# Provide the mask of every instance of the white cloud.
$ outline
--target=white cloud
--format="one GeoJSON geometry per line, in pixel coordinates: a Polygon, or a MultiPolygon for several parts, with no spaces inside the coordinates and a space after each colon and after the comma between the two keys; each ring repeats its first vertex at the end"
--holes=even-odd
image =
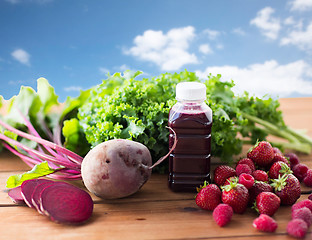
{"type": "Polygon", "coordinates": [[[131,55],[138,58],[138,59],[148,61],[154,63],[159,66],[161,70],[168,71],[172,71],[180,69],[183,66],[187,64],[194,64],[199,62],[195,54],[189,53],[188,50],[190,43],[195,37],[195,29],[191,26],[180,28],[175,28],[170,30],[165,34],[161,31],[147,30],[141,35],[135,37],[134,42],[134,46],[129,49],[124,49],[124,54],[131,55]]]}
{"type": "Polygon", "coordinates": [[[63,88],[65,92],[76,92],[82,90],[82,87],[78,86],[67,86],[69,87],[65,87],[63,88]]]}
{"type": "Polygon", "coordinates": [[[11,54],[11,56],[16,60],[23,64],[26,64],[24,65],[30,66],[30,54],[24,50],[22,49],[18,49],[14,50],[11,54]]]}
{"type": "Polygon", "coordinates": [[[286,25],[294,25],[295,24],[295,20],[294,20],[293,16],[289,16],[291,17],[286,18],[283,23],[286,25]]]}
{"type": "Polygon", "coordinates": [[[105,75],[109,73],[110,72],[109,69],[108,69],[104,67],[99,67],[99,71],[101,74],[105,74],[105,75]]]}
{"type": "Polygon", "coordinates": [[[291,7],[291,11],[307,11],[312,9],[312,0],[292,0],[294,1],[290,2],[291,7]]]}
{"type": "Polygon", "coordinates": [[[23,85],[32,85],[36,83],[37,82],[36,79],[23,79],[21,80],[9,80],[8,83],[10,85],[14,85],[18,86],[23,85]]]}
{"type": "Polygon", "coordinates": [[[209,44],[201,44],[199,47],[199,51],[204,54],[212,54],[213,52],[209,44]]]}
{"type": "Polygon", "coordinates": [[[294,30],[295,29],[302,30],[303,26],[303,19],[297,20],[294,19],[293,16],[291,16],[284,19],[283,23],[285,26],[287,31],[289,32],[294,30]]]}
{"type": "Polygon", "coordinates": [[[253,19],[250,22],[251,25],[254,25],[259,28],[263,35],[270,39],[274,39],[273,40],[277,39],[281,27],[280,24],[280,20],[277,18],[272,17],[272,15],[275,11],[273,8],[269,7],[265,7],[257,13],[257,16],[253,19]]]}
{"type": "Polygon", "coordinates": [[[207,35],[210,40],[216,40],[221,34],[221,32],[219,31],[209,29],[205,29],[203,32],[204,35],[207,35]]]}
{"type": "Polygon", "coordinates": [[[224,45],[220,43],[216,45],[216,48],[221,50],[224,49],[224,45]]]}
{"type": "Polygon", "coordinates": [[[71,71],[72,69],[72,67],[65,65],[63,67],[64,70],[71,71]]]}
{"type": "Polygon", "coordinates": [[[233,79],[235,83],[234,91],[238,94],[242,94],[245,90],[257,96],[261,97],[267,94],[273,97],[277,96],[280,97],[287,97],[294,93],[312,96],[312,65],[309,64],[302,60],[289,63],[290,64],[280,65],[276,60],[271,60],[263,63],[253,64],[244,68],[240,68],[236,66],[216,66],[208,67],[203,71],[196,71],[197,75],[202,78],[206,78],[211,73],[214,75],[221,74],[223,80],[228,80],[233,79]]]}
{"type": "Polygon", "coordinates": [[[298,47],[299,49],[304,50],[312,50],[312,21],[311,21],[305,30],[299,29],[293,29],[293,30],[289,32],[287,36],[281,39],[280,44],[283,45],[294,45],[298,47]]]}
{"type": "Polygon", "coordinates": [[[233,33],[241,36],[245,36],[246,34],[246,32],[239,27],[238,28],[234,28],[232,31],[233,33]]]}
{"type": "Polygon", "coordinates": [[[118,67],[120,70],[121,71],[131,70],[130,69],[130,67],[128,65],[124,64],[118,67]]]}

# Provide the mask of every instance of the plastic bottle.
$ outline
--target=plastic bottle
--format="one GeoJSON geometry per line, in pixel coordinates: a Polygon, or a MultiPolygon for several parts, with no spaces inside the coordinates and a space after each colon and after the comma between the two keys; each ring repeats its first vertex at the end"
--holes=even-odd
{"type": "MultiPolygon", "coordinates": [[[[206,87],[203,83],[195,82],[182,82],[176,85],[176,98],[178,102],[172,107],[169,113],[169,118],[168,125],[176,132],[178,141],[175,148],[169,157],[169,173],[168,182],[169,188],[173,191],[196,191],[196,187],[203,185],[204,181],[210,181],[211,138],[212,116],[212,111],[205,102],[206,98],[206,87]]],[[[174,135],[172,131],[170,131],[169,138],[169,150],[173,146],[174,140],[174,135]]]]}

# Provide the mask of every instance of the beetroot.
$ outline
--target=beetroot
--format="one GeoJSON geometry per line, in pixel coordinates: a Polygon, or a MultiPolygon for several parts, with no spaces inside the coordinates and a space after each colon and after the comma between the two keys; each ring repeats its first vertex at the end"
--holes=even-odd
{"type": "Polygon", "coordinates": [[[89,194],[81,189],[72,185],[68,184],[53,184],[48,186],[41,191],[40,198],[40,207],[44,214],[50,217],[51,220],[59,223],[76,224],[84,222],[90,218],[92,214],[93,210],[93,202],[89,194]]]}
{"type": "Polygon", "coordinates": [[[49,182],[51,180],[43,179],[33,179],[31,180],[27,180],[22,183],[21,188],[21,193],[23,197],[25,202],[29,207],[34,208],[36,208],[35,207],[32,202],[32,194],[36,186],[40,184],[45,182],[49,182]]]}
{"type": "Polygon", "coordinates": [[[81,167],[82,178],[85,185],[88,190],[98,196],[105,199],[123,198],[137,192],[145,183],[150,178],[152,161],[151,155],[147,147],[140,143],[133,141],[122,139],[114,139],[102,143],[90,150],[83,160],[81,167]]]}
{"type": "Polygon", "coordinates": [[[42,214],[42,211],[40,209],[40,199],[42,190],[48,186],[57,183],[53,181],[48,181],[41,183],[34,187],[31,197],[32,202],[33,206],[37,209],[38,212],[42,214]]]}
{"type": "Polygon", "coordinates": [[[19,187],[12,188],[8,193],[9,197],[11,198],[14,203],[21,204],[25,204],[24,198],[23,197],[21,193],[21,186],[17,186],[19,187]]]}

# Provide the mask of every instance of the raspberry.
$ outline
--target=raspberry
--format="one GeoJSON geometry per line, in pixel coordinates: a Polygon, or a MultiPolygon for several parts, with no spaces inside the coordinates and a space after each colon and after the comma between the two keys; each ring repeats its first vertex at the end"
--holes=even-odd
{"type": "Polygon", "coordinates": [[[312,200],[308,199],[307,199],[300,201],[294,204],[291,209],[292,213],[295,210],[305,207],[307,207],[311,212],[312,214],[312,200]]]}
{"type": "Polygon", "coordinates": [[[226,225],[230,222],[233,215],[233,210],[231,206],[227,204],[221,203],[213,210],[213,218],[217,224],[221,227],[225,226],[226,225]]]}
{"type": "Polygon", "coordinates": [[[294,166],[292,170],[293,170],[293,174],[297,177],[300,182],[302,182],[305,177],[307,174],[308,168],[309,170],[308,166],[302,163],[298,163],[298,164],[294,166]]]}
{"type": "Polygon", "coordinates": [[[246,173],[242,173],[239,177],[239,183],[244,185],[247,189],[250,189],[253,185],[255,180],[253,176],[249,174],[246,173]]]}
{"type": "Polygon", "coordinates": [[[310,210],[306,207],[302,207],[304,208],[297,209],[293,211],[292,212],[292,219],[296,219],[298,218],[304,220],[307,224],[309,228],[312,223],[312,214],[310,210]]]}
{"type": "Polygon", "coordinates": [[[261,170],[257,170],[253,172],[252,175],[253,175],[255,180],[264,182],[268,182],[269,178],[268,179],[268,175],[265,171],[261,170]]]}
{"type": "Polygon", "coordinates": [[[240,164],[247,164],[251,169],[253,173],[256,169],[254,164],[252,160],[248,158],[242,158],[244,159],[240,159],[237,164],[237,165],[240,164]]]}
{"type": "Polygon", "coordinates": [[[239,176],[243,173],[252,174],[252,171],[250,167],[246,164],[238,164],[236,167],[236,175],[239,176]]]}
{"type": "Polygon", "coordinates": [[[305,178],[303,180],[304,184],[308,187],[312,187],[312,169],[309,169],[307,172],[307,174],[305,178]]]}
{"type": "Polygon", "coordinates": [[[308,229],[308,225],[307,224],[304,220],[300,219],[296,218],[298,219],[292,219],[287,225],[287,233],[291,236],[295,237],[296,238],[304,238],[306,234],[308,229]]]}
{"type": "Polygon", "coordinates": [[[271,217],[265,214],[260,214],[260,216],[253,221],[253,228],[254,226],[257,230],[265,232],[275,232],[278,226],[275,220],[271,217]]]}

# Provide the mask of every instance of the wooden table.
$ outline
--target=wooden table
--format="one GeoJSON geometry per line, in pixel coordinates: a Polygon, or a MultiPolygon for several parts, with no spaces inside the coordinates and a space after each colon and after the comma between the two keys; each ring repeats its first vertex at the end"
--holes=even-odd
{"type": "MultiPolygon", "coordinates": [[[[30,169],[20,160],[7,152],[1,152],[0,157],[0,239],[14,240],[21,239],[89,239],[193,239],[268,239],[293,239],[286,235],[286,226],[291,217],[290,207],[281,207],[275,215],[278,226],[276,233],[270,234],[259,232],[252,227],[252,222],[257,216],[250,208],[243,215],[235,214],[231,222],[227,227],[219,228],[213,220],[211,212],[201,210],[196,206],[193,193],[174,193],[167,189],[167,176],[154,174],[149,181],[137,194],[125,199],[105,201],[93,196],[94,202],[94,212],[89,222],[80,226],[70,226],[58,224],[51,221],[46,217],[39,214],[34,210],[25,206],[14,204],[8,196],[5,187],[6,180],[10,175],[23,172],[30,169]]],[[[312,137],[312,98],[280,99],[286,123],[294,128],[307,130],[308,135],[312,137]]],[[[312,155],[299,155],[302,161],[312,168],[312,155]]],[[[305,239],[312,239],[311,228],[305,239]]],[[[300,200],[307,199],[308,194],[302,194],[300,200]]],[[[305,191],[312,190],[306,187],[301,187],[305,191]]],[[[245,154],[248,148],[244,148],[245,154]]]]}

